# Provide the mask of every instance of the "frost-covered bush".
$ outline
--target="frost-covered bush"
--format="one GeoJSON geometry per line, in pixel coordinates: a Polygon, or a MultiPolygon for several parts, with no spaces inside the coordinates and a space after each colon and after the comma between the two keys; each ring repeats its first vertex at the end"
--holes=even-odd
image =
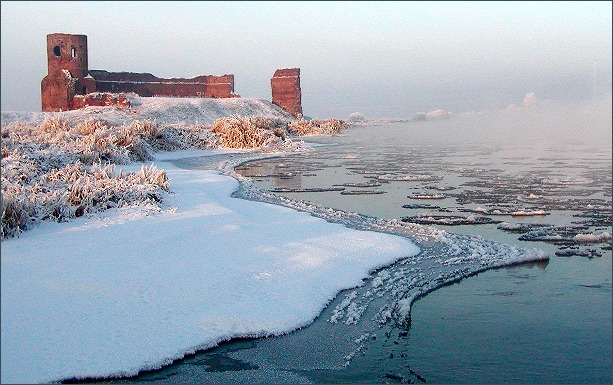
{"type": "Polygon", "coordinates": [[[90,212],[137,203],[161,201],[161,193],[168,190],[169,182],[164,171],[159,171],[153,167],[141,169],[138,173],[114,174],[114,163],[127,163],[131,161],[152,159],[151,148],[147,141],[157,134],[157,128],[153,123],[135,121],[127,126],[111,126],[103,121],[89,119],[70,126],[58,116],[53,116],[39,125],[19,123],[2,126],[1,197],[2,215],[1,238],[12,237],[44,220],[64,221],[90,212]]]}
{"type": "Polygon", "coordinates": [[[2,127],[3,140],[2,145],[3,151],[10,151],[16,147],[32,144],[54,149],[69,154],[77,154],[82,163],[91,164],[98,162],[109,162],[123,164],[135,161],[153,160],[152,149],[148,143],[157,133],[158,128],[155,124],[147,121],[133,121],[130,125],[114,126],[103,120],[89,119],[70,124],[57,115],[48,118],[39,125],[24,123],[12,123],[2,127]]]}
{"type": "Polygon", "coordinates": [[[314,119],[309,121],[303,120],[288,123],[288,132],[293,135],[299,136],[318,135],[336,135],[340,133],[349,126],[346,122],[338,119],[318,120],[314,119]]]}
{"type": "Polygon", "coordinates": [[[253,116],[248,118],[251,122],[259,128],[266,129],[273,129],[277,128],[282,129],[287,127],[287,121],[282,120],[280,119],[276,119],[268,117],[258,116],[253,116]]]}
{"type": "Polygon", "coordinates": [[[221,146],[219,138],[212,130],[212,126],[201,124],[169,124],[160,128],[157,134],[151,141],[152,147],[157,150],[170,151],[189,149],[197,149],[216,148],[221,146]]]}
{"type": "Polygon", "coordinates": [[[72,218],[114,207],[119,207],[147,202],[161,202],[162,193],[169,190],[169,181],[164,171],[159,171],[155,166],[143,167],[136,173],[115,173],[113,164],[104,165],[99,163],[91,165],[85,165],[78,160],[74,163],[40,174],[41,168],[33,170],[28,168],[28,162],[19,162],[23,166],[11,167],[9,171],[5,169],[5,158],[2,162],[2,217],[1,232],[2,238],[17,236],[37,223],[46,220],[62,222],[72,218]]]}
{"type": "Polygon", "coordinates": [[[213,131],[219,138],[221,143],[224,147],[238,149],[253,149],[277,145],[285,139],[282,132],[279,128],[266,127],[266,118],[259,118],[224,117],[216,120],[213,126],[213,131]]]}
{"type": "Polygon", "coordinates": [[[275,135],[280,138],[285,139],[285,134],[283,130],[287,129],[287,122],[279,119],[272,119],[268,117],[256,116],[248,118],[257,128],[265,130],[272,130],[275,135]]]}

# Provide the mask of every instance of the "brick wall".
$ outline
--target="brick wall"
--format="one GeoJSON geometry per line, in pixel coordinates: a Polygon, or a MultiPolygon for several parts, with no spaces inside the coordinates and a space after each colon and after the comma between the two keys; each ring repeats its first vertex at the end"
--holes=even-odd
{"type": "Polygon", "coordinates": [[[122,72],[116,73],[99,70],[93,70],[88,73],[95,79],[96,91],[114,93],[122,93],[133,92],[141,96],[192,97],[223,98],[238,97],[234,92],[234,75],[228,75],[216,76],[212,75],[200,76],[193,78],[169,78],[171,79],[160,78],[148,73],[136,73],[122,72]]]}
{"type": "Polygon", "coordinates": [[[280,69],[276,70],[271,81],[272,99],[272,103],[282,108],[297,117],[302,117],[301,95],[300,80],[300,68],[292,68],[290,69],[280,69]]]}

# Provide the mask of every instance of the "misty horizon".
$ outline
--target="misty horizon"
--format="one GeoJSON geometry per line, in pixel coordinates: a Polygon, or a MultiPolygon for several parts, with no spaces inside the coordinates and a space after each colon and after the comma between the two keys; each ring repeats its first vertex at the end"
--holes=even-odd
{"type": "Polygon", "coordinates": [[[345,118],[355,111],[369,119],[410,117],[416,113],[441,109],[455,113],[504,109],[511,104],[520,104],[526,94],[533,93],[541,100],[576,103],[602,98],[611,93],[611,3],[601,2],[508,3],[445,3],[411,2],[391,3],[327,2],[323,4],[311,2],[167,3],[21,2],[2,1],[2,111],[40,111],[40,82],[47,73],[46,52],[46,35],[53,33],[83,34],[88,36],[89,69],[123,72],[149,73],[164,78],[235,74],[235,92],[245,98],[271,99],[270,79],[277,68],[301,67],[301,84],[304,115],[321,118],[345,118]]]}

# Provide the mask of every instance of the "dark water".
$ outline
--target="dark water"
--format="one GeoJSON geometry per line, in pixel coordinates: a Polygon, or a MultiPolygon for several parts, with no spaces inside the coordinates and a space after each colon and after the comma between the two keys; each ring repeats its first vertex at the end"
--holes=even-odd
{"type": "Polygon", "coordinates": [[[578,143],[522,140],[514,142],[432,135],[432,131],[457,122],[410,122],[352,128],[339,137],[311,139],[319,144],[314,152],[245,163],[236,172],[253,179],[260,189],[314,204],[383,218],[432,223],[439,229],[546,251],[551,257],[550,261],[486,271],[431,292],[414,303],[409,328],[389,322],[358,336],[359,350],[349,349],[342,338],[356,339],[351,333],[330,326],[330,320],[344,299],[354,295],[352,289],[340,294],[311,326],[283,337],[234,341],[188,358],[159,371],[144,374],[133,380],[160,382],[255,383],[607,383],[612,382],[611,148],[610,142],[578,143]],[[469,224],[481,217],[484,224],[469,224]]]}

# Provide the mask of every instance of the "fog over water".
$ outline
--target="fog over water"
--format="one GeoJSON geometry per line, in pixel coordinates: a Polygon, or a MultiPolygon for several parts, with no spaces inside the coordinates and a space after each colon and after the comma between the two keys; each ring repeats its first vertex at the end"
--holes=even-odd
{"type": "Polygon", "coordinates": [[[531,106],[511,105],[506,110],[494,111],[470,112],[443,118],[413,123],[431,127],[431,130],[415,130],[415,135],[421,135],[419,142],[426,141],[449,143],[459,142],[464,143],[477,143],[482,142],[528,144],[534,143],[547,144],[611,144],[612,139],[611,130],[612,124],[611,101],[611,93],[596,100],[592,100],[581,103],[568,103],[536,100],[531,106]],[[449,124],[449,119],[455,120],[453,124],[449,124]]]}

